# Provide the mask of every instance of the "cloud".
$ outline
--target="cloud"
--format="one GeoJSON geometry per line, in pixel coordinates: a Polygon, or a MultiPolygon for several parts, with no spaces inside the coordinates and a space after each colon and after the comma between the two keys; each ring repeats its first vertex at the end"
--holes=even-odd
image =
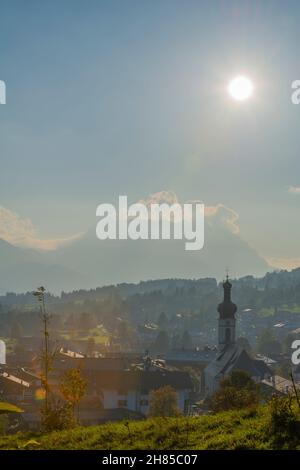
{"type": "Polygon", "coordinates": [[[234,210],[228,207],[223,204],[219,203],[219,204],[212,206],[205,206],[205,216],[208,218],[212,218],[218,221],[222,225],[226,227],[229,231],[236,235],[240,233],[240,229],[238,223],[239,218],[239,214],[234,210]]]}
{"type": "Polygon", "coordinates": [[[271,258],[266,258],[266,260],[270,265],[272,267],[278,269],[282,269],[291,270],[300,267],[300,258],[275,258],[269,257],[271,258]]]}
{"type": "MultiPolygon", "coordinates": [[[[210,221],[216,222],[227,228],[230,232],[236,235],[240,233],[240,229],[238,223],[239,218],[239,214],[234,210],[221,203],[211,206],[205,205],[205,217],[210,221]]],[[[146,199],[142,199],[137,202],[144,204],[149,208],[150,204],[155,203],[160,204],[164,203],[171,204],[176,204],[174,203],[183,204],[178,199],[177,195],[172,191],[165,190],[149,195],[146,199]]],[[[198,200],[190,200],[186,203],[202,203],[202,201],[198,200]]]]}
{"type": "Polygon", "coordinates": [[[37,236],[37,232],[30,219],[21,218],[18,214],[4,207],[0,206],[0,238],[12,244],[12,245],[40,250],[51,251],[55,250],[59,247],[68,244],[84,235],[81,233],[66,237],[53,239],[42,239],[37,236]]]}
{"type": "Polygon", "coordinates": [[[142,199],[137,202],[143,204],[148,207],[152,204],[161,204],[166,203],[171,205],[172,204],[179,203],[178,199],[176,195],[173,191],[161,191],[149,195],[146,199],[142,199]]]}
{"type": "MultiPolygon", "coordinates": [[[[0,206],[0,238],[16,246],[24,247],[38,250],[49,251],[53,251],[60,247],[68,244],[82,237],[84,233],[78,233],[70,236],[55,238],[44,239],[39,237],[36,229],[30,219],[21,217],[16,213],[4,207],[0,206]]],[[[221,203],[210,206],[205,206],[205,216],[208,222],[220,224],[229,230],[232,234],[239,234],[240,230],[238,224],[239,216],[237,212],[221,203]]],[[[178,201],[177,195],[172,191],[161,191],[149,195],[147,198],[137,201],[144,204],[149,208],[150,204],[184,204],[178,201]]],[[[185,202],[189,203],[203,202],[198,200],[185,202]]]]}
{"type": "Polygon", "coordinates": [[[294,194],[300,194],[300,187],[291,186],[288,188],[288,192],[294,194]]]}

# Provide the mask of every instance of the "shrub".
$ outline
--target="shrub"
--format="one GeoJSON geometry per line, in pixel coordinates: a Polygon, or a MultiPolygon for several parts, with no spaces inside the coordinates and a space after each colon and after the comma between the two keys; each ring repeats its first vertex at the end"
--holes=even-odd
{"type": "Polygon", "coordinates": [[[267,429],[267,433],[271,439],[272,444],[275,449],[287,448],[288,449],[295,449],[299,445],[300,437],[300,422],[299,417],[293,409],[292,399],[289,397],[283,397],[273,396],[269,403],[269,408],[270,416],[267,429]]]}
{"type": "Polygon", "coordinates": [[[48,431],[69,429],[75,426],[76,424],[74,417],[72,406],[70,403],[65,403],[52,401],[47,408],[43,408],[41,412],[41,422],[43,430],[48,431]]]}
{"type": "Polygon", "coordinates": [[[178,405],[178,397],[176,391],[170,386],[165,386],[151,392],[150,397],[150,408],[149,415],[152,417],[169,417],[176,416],[180,415],[180,411],[178,405]]]}
{"type": "Polygon", "coordinates": [[[242,371],[234,371],[229,377],[224,379],[220,382],[220,386],[213,396],[210,403],[212,410],[216,412],[255,406],[258,404],[260,396],[259,389],[259,385],[255,383],[247,373],[242,371]]]}

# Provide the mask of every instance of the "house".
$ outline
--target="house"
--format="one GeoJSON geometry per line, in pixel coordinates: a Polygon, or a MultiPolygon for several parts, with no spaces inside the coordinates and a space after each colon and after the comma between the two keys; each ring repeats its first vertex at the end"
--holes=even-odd
{"type": "Polygon", "coordinates": [[[187,372],[168,370],[145,370],[138,369],[134,370],[124,370],[118,371],[114,370],[100,371],[91,371],[87,370],[83,371],[88,381],[88,393],[100,397],[103,408],[107,410],[123,408],[143,415],[147,415],[149,411],[149,404],[151,392],[165,386],[171,386],[177,392],[179,409],[184,413],[189,412],[190,400],[190,394],[193,387],[191,379],[187,372]]]}
{"type": "Polygon", "coordinates": [[[176,390],[178,398],[178,405],[181,411],[185,413],[189,412],[190,401],[193,384],[189,374],[184,371],[175,370],[165,367],[164,361],[153,361],[149,356],[136,358],[138,362],[132,363],[127,356],[118,356],[113,357],[91,358],[73,358],[62,356],[58,356],[50,376],[50,386],[52,391],[59,395],[59,384],[64,373],[68,370],[76,368],[80,369],[88,384],[86,395],[83,399],[80,407],[85,416],[82,421],[87,422],[89,413],[94,410],[93,421],[102,422],[107,413],[103,415],[100,410],[110,410],[123,409],[141,416],[146,415],[149,411],[150,392],[169,385],[176,390]]]}
{"type": "Polygon", "coordinates": [[[41,386],[41,379],[38,377],[22,368],[10,368],[6,367],[0,369],[0,392],[3,397],[8,401],[15,404],[19,404],[22,402],[27,402],[34,401],[36,392],[41,386]]]}
{"type": "Polygon", "coordinates": [[[246,350],[236,344],[236,321],[235,314],[237,310],[237,306],[231,300],[231,290],[232,286],[227,276],[227,280],[223,283],[224,297],[223,302],[219,304],[218,309],[219,314],[218,327],[218,353],[214,359],[208,364],[204,371],[204,380],[205,396],[210,397],[218,388],[221,380],[236,370],[248,372],[252,379],[258,382],[272,377],[272,372],[266,362],[262,360],[252,358],[246,350]]]}
{"type": "Polygon", "coordinates": [[[83,370],[95,371],[112,370],[122,370],[126,369],[130,367],[131,361],[127,357],[123,356],[119,356],[95,357],[73,356],[67,355],[64,353],[60,352],[55,359],[53,368],[57,371],[65,371],[69,369],[79,368],[83,370]]]}
{"type": "Polygon", "coordinates": [[[176,367],[194,367],[200,369],[202,369],[210,363],[215,357],[217,353],[216,347],[211,348],[207,346],[201,349],[199,348],[190,349],[178,348],[169,350],[166,354],[166,363],[172,365],[176,367]]]}
{"type": "MultiPolygon", "coordinates": [[[[265,379],[261,382],[262,386],[262,391],[267,395],[271,395],[275,394],[280,395],[288,395],[289,393],[294,394],[294,385],[292,381],[283,377],[277,375],[273,375],[270,379],[265,379]]],[[[300,392],[300,386],[299,384],[295,384],[296,389],[300,392]]]]}
{"type": "Polygon", "coordinates": [[[4,341],[2,340],[0,340],[0,365],[6,364],[6,345],[4,341]]]}
{"type": "Polygon", "coordinates": [[[293,370],[294,377],[296,382],[300,382],[300,364],[294,366],[294,372],[293,370]]]}

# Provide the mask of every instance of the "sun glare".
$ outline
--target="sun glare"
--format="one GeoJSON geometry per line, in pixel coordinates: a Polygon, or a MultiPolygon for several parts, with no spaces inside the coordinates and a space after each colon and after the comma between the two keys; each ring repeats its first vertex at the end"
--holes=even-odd
{"type": "Polygon", "coordinates": [[[253,84],[250,79],[244,76],[239,76],[230,81],[230,82],[228,86],[228,92],[230,96],[234,99],[238,101],[244,101],[248,99],[252,96],[253,92],[253,84]]]}

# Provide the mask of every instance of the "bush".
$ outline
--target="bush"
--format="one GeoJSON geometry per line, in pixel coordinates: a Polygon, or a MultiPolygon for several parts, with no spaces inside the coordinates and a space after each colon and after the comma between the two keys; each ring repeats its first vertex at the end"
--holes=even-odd
{"type": "Polygon", "coordinates": [[[290,449],[295,449],[299,445],[300,437],[300,422],[299,417],[293,408],[293,403],[291,397],[283,397],[273,396],[269,403],[270,418],[268,424],[268,428],[267,432],[275,449],[279,449],[283,448],[290,449]]]}
{"type": "Polygon", "coordinates": [[[2,415],[1,417],[0,415],[0,436],[5,435],[7,430],[8,424],[8,417],[6,415],[2,415]]]}
{"type": "Polygon", "coordinates": [[[151,392],[150,397],[150,405],[149,416],[154,417],[169,417],[176,416],[180,415],[180,411],[178,405],[178,397],[176,391],[170,386],[165,386],[151,392]]]}
{"type": "Polygon", "coordinates": [[[219,388],[212,397],[210,405],[213,411],[216,412],[225,411],[235,409],[240,409],[248,407],[254,407],[258,404],[260,397],[260,392],[259,385],[255,383],[247,373],[242,371],[234,371],[229,377],[222,380],[219,388]]]}
{"type": "Polygon", "coordinates": [[[72,406],[70,403],[65,403],[52,401],[47,408],[43,408],[41,412],[42,415],[41,420],[42,428],[47,432],[56,430],[60,430],[69,429],[73,428],[76,424],[74,417],[72,406]]]}

